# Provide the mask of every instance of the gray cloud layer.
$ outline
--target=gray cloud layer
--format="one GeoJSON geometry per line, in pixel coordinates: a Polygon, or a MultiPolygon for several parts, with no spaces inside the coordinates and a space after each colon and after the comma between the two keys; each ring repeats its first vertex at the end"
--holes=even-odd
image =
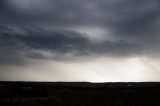
{"type": "Polygon", "coordinates": [[[25,62],[24,60],[28,58],[35,58],[39,59],[40,58],[65,59],[65,54],[69,54],[68,53],[72,55],[72,59],[80,56],[99,55],[116,55],[120,56],[129,55],[132,50],[132,54],[134,54],[135,50],[139,50],[137,45],[128,43],[125,41],[111,42],[113,41],[105,41],[101,43],[95,43],[91,41],[86,37],[83,37],[80,33],[72,31],[67,30],[63,30],[45,31],[44,29],[40,29],[38,30],[34,27],[29,28],[27,27],[23,28],[23,31],[25,31],[25,33],[21,34],[14,32],[14,30],[3,26],[1,29],[0,44],[1,42],[0,57],[0,62],[3,63],[20,63],[25,62]],[[45,53],[44,55],[42,51],[50,53],[49,58],[45,53]],[[54,57],[55,54],[59,54],[58,57],[54,57]]]}
{"type": "MultiPolygon", "coordinates": [[[[159,36],[160,32],[159,30],[160,26],[160,2],[157,0],[68,0],[46,0],[45,2],[41,0],[35,0],[33,4],[33,0],[11,0],[5,1],[3,0],[0,2],[1,6],[0,21],[2,24],[0,27],[0,63],[11,64],[19,64],[27,62],[28,59],[32,58],[41,59],[39,58],[50,59],[48,58],[65,60],[68,55],[65,54],[72,54],[71,59],[82,56],[88,56],[92,55],[94,57],[103,55],[104,56],[115,56],[119,57],[124,56],[146,55],[147,56],[159,55],[158,53],[160,50],[159,44],[160,38],[159,36]],[[106,40],[100,43],[93,42],[89,38],[84,36],[83,33],[77,32],[73,30],[68,30],[74,27],[84,27],[82,26],[91,27],[99,27],[111,31],[110,36],[112,36],[112,39],[117,39],[116,41],[110,40],[106,40]],[[56,27],[56,29],[48,30],[41,26],[45,24],[49,26],[56,27]],[[33,27],[27,24],[33,24],[33,27]],[[47,54],[42,52],[47,52],[47,54]],[[61,29],[57,28],[61,27],[61,29]]],[[[103,36],[107,36],[107,34],[103,36]]]]}

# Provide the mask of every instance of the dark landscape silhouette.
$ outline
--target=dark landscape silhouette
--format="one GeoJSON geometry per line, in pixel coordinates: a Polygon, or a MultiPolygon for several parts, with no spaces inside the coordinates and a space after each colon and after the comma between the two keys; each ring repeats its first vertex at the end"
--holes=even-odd
{"type": "Polygon", "coordinates": [[[160,83],[156,82],[129,82],[103,83],[99,83],[77,82],[0,82],[0,106],[125,106],[148,106],[146,105],[155,106],[159,106],[160,104],[160,83]]]}

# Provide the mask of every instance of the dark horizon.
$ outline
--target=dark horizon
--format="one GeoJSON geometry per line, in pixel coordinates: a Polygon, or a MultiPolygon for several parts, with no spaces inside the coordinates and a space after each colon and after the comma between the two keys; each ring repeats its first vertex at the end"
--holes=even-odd
{"type": "Polygon", "coordinates": [[[0,105],[5,106],[58,106],[73,106],[77,105],[82,106],[102,106],[106,105],[113,106],[117,105],[120,106],[151,106],[155,105],[155,106],[160,104],[159,98],[160,92],[160,82],[149,82],[143,83],[137,82],[126,83],[122,82],[118,83],[86,83],[82,82],[82,83],[75,82],[71,83],[59,82],[56,83],[52,82],[46,83],[48,82],[0,82],[0,105]]]}

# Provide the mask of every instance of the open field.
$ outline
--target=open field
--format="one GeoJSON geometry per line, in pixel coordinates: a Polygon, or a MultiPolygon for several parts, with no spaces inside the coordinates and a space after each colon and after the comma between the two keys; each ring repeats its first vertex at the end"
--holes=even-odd
{"type": "Polygon", "coordinates": [[[122,106],[126,105],[129,106],[144,106],[148,105],[155,106],[160,106],[160,83],[156,82],[129,83],[97,83],[75,82],[0,82],[0,106],[122,106]]]}

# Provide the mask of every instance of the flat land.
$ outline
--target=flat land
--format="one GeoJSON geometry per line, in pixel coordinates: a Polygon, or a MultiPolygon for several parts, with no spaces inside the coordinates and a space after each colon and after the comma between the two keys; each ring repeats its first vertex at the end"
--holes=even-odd
{"type": "Polygon", "coordinates": [[[0,82],[0,106],[149,106],[160,106],[160,83],[158,82],[143,82],[135,83],[131,82],[121,83],[98,83],[76,82],[0,82]]]}

